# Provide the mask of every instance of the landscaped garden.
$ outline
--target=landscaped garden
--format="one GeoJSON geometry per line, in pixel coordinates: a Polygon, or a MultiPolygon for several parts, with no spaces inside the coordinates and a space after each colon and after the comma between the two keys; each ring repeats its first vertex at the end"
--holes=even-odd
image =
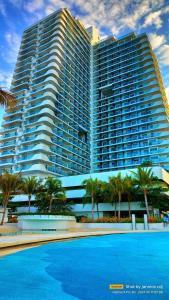
{"type": "MultiPolygon", "coordinates": [[[[169,196],[164,192],[168,192],[168,185],[157,178],[153,174],[151,167],[143,167],[139,166],[136,171],[130,171],[131,175],[127,175],[123,178],[120,172],[115,176],[109,177],[109,181],[105,182],[97,179],[90,178],[84,181],[84,185],[86,190],[86,194],[84,198],[84,204],[89,202],[89,199],[91,199],[92,207],[92,216],[91,220],[94,221],[94,207],[96,204],[97,208],[98,220],[100,220],[99,211],[99,203],[113,203],[115,208],[114,213],[114,218],[107,218],[107,222],[124,222],[121,219],[121,205],[122,201],[128,201],[128,220],[131,220],[131,203],[135,201],[141,201],[143,207],[145,207],[148,218],[151,223],[153,219],[151,215],[154,208],[158,208],[161,212],[169,209],[169,196]],[[150,205],[151,207],[151,212],[150,209],[150,205]]],[[[106,217],[101,220],[106,220],[106,217]]]]}
{"type": "MultiPolygon", "coordinates": [[[[169,198],[165,192],[168,191],[168,186],[153,175],[152,169],[147,167],[138,167],[135,172],[131,171],[131,175],[124,176],[123,178],[120,172],[115,176],[109,177],[108,182],[90,178],[84,181],[83,184],[86,192],[82,200],[84,207],[87,203],[91,203],[91,218],[83,217],[79,220],[83,223],[88,223],[92,222],[101,223],[131,223],[131,205],[132,201],[141,201],[147,213],[149,223],[158,223],[162,219],[152,216],[152,208],[157,208],[161,211],[164,210],[164,211],[168,210],[169,204],[169,198]],[[99,210],[99,203],[111,203],[114,207],[114,211],[110,217],[101,217],[99,210]],[[121,217],[121,205],[122,201],[128,201],[128,216],[124,218],[121,217]],[[95,205],[97,208],[97,217],[94,218],[94,213],[95,205]]],[[[3,207],[3,211],[1,225],[3,225],[7,207],[14,209],[15,203],[11,201],[15,195],[22,194],[28,195],[27,212],[20,213],[14,212],[15,216],[20,215],[74,215],[71,210],[72,202],[66,199],[66,194],[60,180],[53,177],[49,177],[44,180],[37,179],[36,177],[22,177],[22,173],[12,174],[5,172],[0,177],[1,202],[3,207]],[[31,208],[32,206],[36,208],[36,212],[31,212],[31,208]]],[[[142,218],[138,218],[135,220],[139,223],[143,222],[142,218]]]]}

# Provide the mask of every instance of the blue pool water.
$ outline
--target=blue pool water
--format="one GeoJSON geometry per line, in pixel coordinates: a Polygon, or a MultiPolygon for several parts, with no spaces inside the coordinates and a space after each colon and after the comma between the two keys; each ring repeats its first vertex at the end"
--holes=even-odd
{"type": "Polygon", "coordinates": [[[34,248],[26,250],[0,258],[0,299],[5,300],[75,300],[79,299],[84,300],[106,300],[117,299],[122,300],[126,299],[161,300],[165,300],[169,299],[169,233],[136,233],[132,234],[120,234],[97,237],[92,237],[69,241],[52,243],[47,244],[34,248]],[[124,290],[112,289],[108,288],[110,284],[124,284],[124,290]]]}

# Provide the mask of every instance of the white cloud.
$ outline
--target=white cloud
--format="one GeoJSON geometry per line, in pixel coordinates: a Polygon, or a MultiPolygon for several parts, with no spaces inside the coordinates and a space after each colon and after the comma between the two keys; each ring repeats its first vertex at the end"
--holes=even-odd
{"type": "Polygon", "coordinates": [[[165,35],[158,35],[155,33],[150,33],[149,36],[150,41],[153,49],[157,49],[158,48],[163,44],[166,42],[166,38],[165,35]]]}
{"type": "MultiPolygon", "coordinates": [[[[30,1],[25,1],[24,8],[25,11],[31,13],[31,17],[36,19],[36,21],[41,17],[47,15],[60,8],[67,7],[73,14],[76,6],[76,17],[79,17],[85,25],[90,24],[97,27],[101,32],[103,34],[105,34],[103,29],[107,28],[110,32],[111,30],[113,34],[118,34],[123,32],[127,28],[133,30],[139,30],[140,25],[139,23],[142,18],[146,17],[146,15],[150,14],[152,10],[159,10],[164,4],[164,0],[135,0],[137,1],[125,0],[121,1],[117,0],[108,1],[100,0],[63,0],[47,0],[49,1],[41,0],[28,0],[30,1]],[[77,10],[80,13],[77,16],[77,10]],[[36,14],[39,13],[39,15],[36,14]]],[[[18,0],[10,0],[13,1],[20,1],[18,0]]]]}
{"type": "MultiPolygon", "coordinates": [[[[5,72],[4,70],[0,70],[0,86],[8,90],[9,90],[11,83],[12,77],[12,73],[14,72],[7,71],[5,72]]],[[[3,107],[1,105],[0,107],[0,129],[1,127],[1,126],[3,115],[5,111],[3,107]]]]}
{"type": "Polygon", "coordinates": [[[169,98],[169,86],[166,88],[165,89],[166,93],[168,98],[169,98]]]}
{"type": "Polygon", "coordinates": [[[168,87],[166,88],[165,88],[167,96],[169,97],[169,87],[168,87]]]}
{"type": "Polygon", "coordinates": [[[59,0],[8,0],[17,7],[23,7],[22,12],[22,16],[25,13],[30,13],[24,16],[24,20],[30,25],[46,15],[47,15],[60,8],[67,7],[72,13],[72,14],[76,13],[76,17],[79,17],[85,25],[90,24],[97,27],[100,31],[101,34],[105,34],[104,29],[106,28],[110,32],[116,35],[121,34],[125,32],[126,28],[139,31],[141,27],[140,20],[145,18],[145,22],[143,25],[146,27],[150,25],[155,23],[158,28],[162,23],[161,18],[161,14],[167,12],[168,7],[164,7],[164,0],[124,0],[122,1],[116,0],[59,0]],[[80,13],[77,16],[77,10],[80,13]]]}
{"type": "Polygon", "coordinates": [[[38,10],[43,8],[44,2],[43,0],[32,0],[30,1],[25,1],[24,8],[27,12],[32,13],[38,10]]]}
{"type": "MultiPolygon", "coordinates": [[[[165,35],[159,35],[155,33],[150,33],[149,36],[150,41],[153,49],[154,49],[156,54],[158,58],[158,61],[160,65],[160,67],[163,67],[168,66],[169,68],[169,44],[167,44],[167,40],[165,35]]],[[[167,83],[169,80],[168,73],[165,72],[163,76],[163,77],[164,82],[166,77],[167,79],[167,83]]]]}
{"type": "Polygon", "coordinates": [[[145,26],[145,28],[149,26],[153,25],[158,29],[162,27],[163,23],[163,19],[162,17],[163,15],[168,13],[169,11],[169,6],[165,6],[158,10],[153,12],[151,12],[146,16],[143,24],[143,29],[145,26]]]}
{"type": "Polygon", "coordinates": [[[3,48],[2,51],[2,56],[4,60],[8,63],[15,63],[16,61],[17,54],[19,49],[20,43],[21,38],[20,37],[17,33],[13,31],[14,32],[10,31],[12,32],[7,32],[5,33],[5,37],[7,45],[7,48],[3,48]]]}
{"type": "MultiPolygon", "coordinates": [[[[164,4],[164,0],[136,0],[138,1],[125,0],[121,1],[117,0],[110,1],[96,0],[89,1],[91,0],[76,0],[76,2],[72,0],[64,1],[58,0],[58,1],[54,0],[50,0],[50,3],[57,5],[60,2],[65,4],[61,7],[67,7],[71,9],[73,3],[75,3],[78,8],[80,8],[83,13],[82,16],[79,16],[85,24],[90,23],[95,26],[97,26],[100,30],[105,27],[112,31],[113,34],[117,34],[121,33],[126,30],[126,28],[133,30],[138,30],[141,28],[139,23],[141,19],[151,14],[152,10],[157,10],[156,17],[167,11],[161,8],[164,4]]],[[[157,21],[153,19],[157,26],[160,26],[161,19],[160,18],[157,21]]]]}
{"type": "Polygon", "coordinates": [[[5,17],[7,16],[6,9],[4,4],[1,0],[0,3],[0,14],[5,17]]]}
{"type": "Polygon", "coordinates": [[[147,17],[146,15],[145,21],[143,25],[143,27],[147,27],[153,25],[155,25],[157,29],[161,28],[161,27],[163,23],[162,19],[161,18],[162,11],[160,10],[158,11],[150,13],[147,17]]]}
{"type": "Polygon", "coordinates": [[[169,6],[166,6],[163,10],[164,13],[168,13],[169,11],[169,6]]]}
{"type": "Polygon", "coordinates": [[[10,0],[8,1],[16,7],[19,8],[22,6],[22,0],[10,0]]]}
{"type": "Polygon", "coordinates": [[[169,86],[165,88],[165,90],[168,102],[169,102],[169,86]]]}
{"type": "Polygon", "coordinates": [[[12,72],[8,72],[10,71],[5,72],[2,70],[0,70],[0,86],[8,89],[10,88],[10,86],[12,78],[12,72]]]}
{"type": "Polygon", "coordinates": [[[158,51],[157,54],[158,55],[160,64],[166,66],[164,65],[169,66],[169,45],[167,44],[165,44],[161,46],[158,51]]]}
{"type": "Polygon", "coordinates": [[[55,10],[54,6],[50,4],[46,6],[45,9],[45,14],[48,15],[54,12],[55,10]]]}

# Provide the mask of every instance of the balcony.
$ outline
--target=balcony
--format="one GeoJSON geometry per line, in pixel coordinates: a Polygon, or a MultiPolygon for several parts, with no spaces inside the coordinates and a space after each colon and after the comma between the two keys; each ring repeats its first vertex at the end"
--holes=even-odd
{"type": "MultiPolygon", "coordinates": [[[[46,100],[34,102],[34,104],[30,104],[28,107],[28,111],[33,110],[39,107],[41,108],[45,107],[48,108],[46,107],[50,108],[54,108],[55,110],[55,105],[52,100],[47,100],[46,98],[46,100]]],[[[30,114],[34,114],[32,113],[34,112],[30,113],[30,114]]]]}
{"type": "Polygon", "coordinates": [[[10,163],[10,165],[14,163],[14,160],[12,159],[7,159],[5,160],[0,160],[0,164],[1,166],[4,165],[9,165],[10,163]]]}
{"type": "Polygon", "coordinates": [[[0,153],[0,157],[10,156],[14,156],[15,154],[15,152],[13,151],[4,151],[0,153]]]}
{"type": "Polygon", "coordinates": [[[1,140],[5,140],[10,139],[12,138],[12,140],[14,136],[15,137],[18,135],[15,133],[11,134],[6,134],[1,137],[1,140]]]}
{"type": "MultiPolygon", "coordinates": [[[[4,126],[5,124],[5,126],[12,123],[17,123],[22,121],[22,119],[20,118],[12,118],[14,119],[11,118],[9,119],[7,119],[2,122],[2,126],[4,126]]],[[[14,127],[13,126],[13,128],[14,128],[14,127]]]]}
{"type": "Polygon", "coordinates": [[[14,141],[10,142],[3,143],[1,144],[1,148],[10,147],[15,147],[16,146],[16,142],[14,141]]]}

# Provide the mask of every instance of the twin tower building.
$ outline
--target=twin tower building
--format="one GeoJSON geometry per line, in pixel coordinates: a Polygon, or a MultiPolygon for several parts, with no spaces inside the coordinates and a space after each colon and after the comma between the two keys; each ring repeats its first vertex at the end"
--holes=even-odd
{"type": "Polygon", "coordinates": [[[147,161],[169,170],[169,115],[168,104],[157,61],[146,34],[136,35],[132,33],[117,40],[112,36],[101,40],[96,29],[92,27],[86,29],[81,22],[73,17],[67,9],[61,9],[42,20],[24,31],[12,81],[11,90],[18,100],[17,108],[13,111],[5,113],[2,125],[0,152],[0,171],[21,172],[25,175],[35,175],[40,177],[53,176],[65,176],[128,169],[134,168],[147,161]]]}

